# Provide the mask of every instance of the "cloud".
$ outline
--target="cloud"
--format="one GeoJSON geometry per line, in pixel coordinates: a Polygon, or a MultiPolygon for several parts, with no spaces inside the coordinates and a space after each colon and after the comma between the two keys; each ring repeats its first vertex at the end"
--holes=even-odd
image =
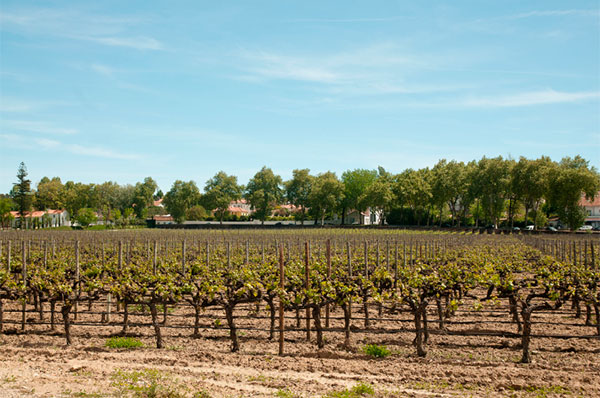
{"type": "Polygon", "coordinates": [[[139,50],[162,50],[163,46],[161,42],[153,38],[142,36],[138,36],[136,37],[73,37],[76,38],[97,42],[105,45],[112,46],[133,48],[139,50]]]}
{"type": "Polygon", "coordinates": [[[97,73],[108,77],[112,77],[115,71],[114,69],[105,65],[97,64],[92,64],[90,67],[93,71],[97,73]]]}
{"type": "Polygon", "coordinates": [[[43,138],[31,138],[13,134],[0,134],[0,138],[6,146],[19,149],[30,150],[34,149],[51,150],[55,153],[62,152],[68,153],[76,155],[125,160],[134,160],[142,158],[139,154],[124,153],[101,147],[95,146],[90,146],[78,144],[68,144],[55,140],[43,138]]]}
{"type": "Polygon", "coordinates": [[[485,97],[478,97],[468,98],[455,103],[460,106],[473,107],[487,107],[491,108],[502,107],[515,107],[539,105],[562,103],[569,103],[600,98],[600,92],[562,92],[550,89],[546,90],[520,93],[505,96],[485,97]]]}
{"type": "Polygon", "coordinates": [[[75,144],[70,144],[65,146],[65,148],[67,151],[77,155],[81,155],[99,157],[115,159],[130,160],[140,159],[140,156],[136,154],[130,154],[118,152],[113,150],[100,147],[92,146],[87,146],[75,144]]]}
{"type": "Polygon", "coordinates": [[[70,135],[78,133],[78,129],[68,128],[56,127],[49,124],[45,122],[35,121],[13,120],[3,120],[3,125],[8,127],[10,129],[40,133],[45,134],[70,135]]]}
{"type": "Polygon", "coordinates": [[[531,11],[510,16],[508,18],[514,19],[518,19],[534,17],[543,17],[566,16],[587,16],[600,17],[600,11],[596,9],[568,9],[566,10],[535,10],[531,11]]]}
{"type": "Polygon", "coordinates": [[[41,8],[18,8],[12,10],[0,12],[0,24],[3,31],[11,31],[29,35],[60,37],[68,39],[88,41],[109,46],[132,48],[140,50],[161,50],[165,47],[159,40],[146,36],[131,36],[123,34],[134,26],[150,22],[148,18],[121,16],[117,17],[93,14],[71,8],[58,10],[41,8]]]}

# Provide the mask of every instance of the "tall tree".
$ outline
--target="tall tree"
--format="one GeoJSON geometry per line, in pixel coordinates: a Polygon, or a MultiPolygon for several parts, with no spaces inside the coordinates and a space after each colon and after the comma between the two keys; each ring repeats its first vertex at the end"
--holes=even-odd
{"type": "MultiPolygon", "coordinates": [[[[368,187],[376,181],[377,177],[377,171],[373,170],[359,169],[349,170],[342,174],[342,181],[344,185],[344,193],[342,202],[340,206],[342,213],[342,224],[345,224],[345,217],[347,210],[355,210],[360,213],[365,211],[368,206],[363,199],[368,187]]],[[[362,217],[359,218],[362,225],[362,217]]]]}
{"type": "Polygon", "coordinates": [[[27,179],[28,173],[24,162],[21,162],[17,174],[18,182],[13,185],[12,198],[17,204],[20,217],[21,228],[26,227],[25,218],[25,213],[31,209],[32,203],[31,181],[27,179]]]}
{"type": "Polygon", "coordinates": [[[600,189],[600,176],[595,168],[589,166],[589,162],[577,155],[575,158],[567,157],[563,158],[557,167],[551,170],[549,174],[549,187],[548,198],[550,202],[558,211],[560,218],[568,224],[571,229],[578,229],[583,223],[585,218],[585,214],[579,204],[582,196],[592,201],[600,189]]]}
{"type": "Polygon", "coordinates": [[[534,228],[537,228],[537,213],[543,199],[547,194],[549,187],[549,176],[551,171],[556,165],[550,158],[544,157],[534,160],[530,160],[522,156],[512,170],[511,175],[513,190],[523,202],[525,209],[525,225],[528,225],[529,213],[530,209],[534,211],[534,228]]]}
{"type": "Polygon", "coordinates": [[[309,205],[309,197],[314,179],[314,177],[309,174],[311,170],[307,169],[294,169],[292,179],[284,183],[286,197],[289,202],[300,209],[301,213],[301,223],[303,226],[306,216],[306,210],[309,205]]]}
{"type": "Polygon", "coordinates": [[[320,174],[314,178],[308,199],[311,207],[317,219],[321,219],[321,225],[323,225],[326,214],[333,212],[339,205],[343,197],[343,190],[344,186],[333,172],[327,172],[320,174]]]}
{"type": "Polygon", "coordinates": [[[43,177],[38,184],[34,197],[34,205],[38,210],[55,209],[60,209],[64,208],[63,195],[63,185],[59,177],[53,177],[51,180],[47,177],[43,177]]]}
{"type": "Polygon", "coordinates": [[[241,198],[242,188],[237,182],[237,177],[227,175],[224,171],[219,171],[216,175],[207,181],[204,189],[205,193],[203,200],[209,211],[214,210],[219,216],[220,223],[222,224],[224,216],[231,202],[241,198]]]}
{"type": "Polygon", "coordinates": [[[280,176],[274,174],[272,170],[264,166],[260,171],[255,174],[246,187],[245,196],[255,210],[255,215],[264,225],[264,222],[276,205],[282,198],[282,190],[280,186],[282,185],[282,180],[280,176]]]}
{"type": "Polygon", "coordinates": [[[8,197],[2,197],[0,194],[0,226],[4,228],[9,226],[12,219],[11,211],[13,206],[13,201],[8,197]]]}
{"type": "Polygon", "coordinates": [[[188,210],[198,203],[200,198],[200,192],[194,181],[185,182],[180,180],[176,180],[168,193],[166,193],[164,197],[164,204],[167,210],[177,223],[182,223],[185,219],[187,210],[188,210]]]}
{"type": "Polygon", "coordinates": [[[425,210],[431,199],[431,188],[427,178],[428,170],[424,169],[416,170],[408,169],[397,176],[393,189],[399,202],[403,206],[408,206],[413,212],[419,226],[421,219],[421,215],[425,210]]]}
{"type": "Polygon", "coordinates": [[[507,190],[510,183],[509,166],[507,162],[500,156],[495,158],[486,158],[485,156],[477,163],[476,181],[479,188],[480,199],[484,214],[488,221],[492,222],[497,229],[500,217],[504,209],[505,200],[507,196],[507,190]]]}
{"type": "Polygon", "coordinates": [[[134,190],[133,207],[137,218],[141,219],[146,218],[147,208],[152,205],[153,201],[153,196],[158,187],[156,182],[150,177],[146,177],[142,183],[137,183],[134,190]]]}

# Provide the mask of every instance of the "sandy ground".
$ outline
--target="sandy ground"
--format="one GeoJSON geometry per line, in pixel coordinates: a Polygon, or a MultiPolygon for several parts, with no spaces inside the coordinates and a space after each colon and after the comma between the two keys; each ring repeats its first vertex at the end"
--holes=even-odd
{"type": "MultiPolygon", "coordinates": [[[[314,332],[310,343],[306,342],[305,332],[286,332],[285,356],[277,356],[277,341],[269,341],[267,331],[241,330],[241,351],[231,354],[227,329],[202,329],[200,338],[191,337],[192,327],[164,329],[167,349],[155,349],[151,327],[131,327],[129,333],[144,343],[145,347],[134,349],[112,349],[104,346],[110,335],[119,332],[121,326],[73,326],[74,343],[70,348],[65,346],[60,323],[56,333],[50,333],[48,325],[28,324],[26,334],[19,333],[17,325],[7,323],[0,338],[0,397],[96,397],[151,396],[149,386],[155,386],[160,397],[324,397],[364,383],[372,386],[376,397],[496,397],[505,396],[528,397],[564,396],[600,397],[600,339],[533,339],[534,364],[520,364],[519,338],[511,338],[432,334],[426,358],[418,358],[412,345],[412,332],[380,333],[355,332],[352,336],[354,351],[345,350],[339,345],[343,340],[341,333],[325,332],[326,346],[321,351],[316,348],[314,332]],[[372,359],[361,350],[366,343],[384,344],[393,354],[385,359],[372,359]]],[[[494,323],[509,320],[508,314],[487,307],[482,312],[459,315],[455,320],[474,322],[467,325],[449,325],[450,330],[499,330],[516,331],[514,325],[494,323]]],[[[534,324],[534,333],[555,333],[575,335],[594,334],[593,327],[569,326],[567,324],[583,324],[583,320],[575,319],[565,311],[535,316],[536,321],[562,322],[560,326],[534,324]]],[[[192,324],[190,307],[172,310],[169,325],[192,324]]],[[[410,323],[386,320],[373,322],[371,328],[410,328],[410,323]]],[[[214,309],[206,313],[203,324],[225,322],[222,310],[214,309]]],[[[238,325],[264,328],[269,324],[266,319],[239,318],[238,325]]],[[[99,315],[83,313],[78,320],[98,322],[99,315]]],[[[133,322],[149,322],[149,315],[131,316],[133,322]]],[[[5,320],[19,320],[19,313],[5,313],[5,320]]],[[[249,308],[237,311],[238,316],[248,315],[249,308]]],[[[286,325],[295,326],[295,319],[286,319],[286,325]]],[[[399,319],[409,319],[408,315],[393,315],[399,319]]],[[[340,326],[342,321],[332,321],[332,326],[340,326]]],[[[37,321],[37,316],[30,314],[30,321],[37,321]]],[[[356,319],[355,326],[362,326],[362,321],[356,319]]],[[[431,329],[436,330],[436,324],[431,321],[431,329]]]]}

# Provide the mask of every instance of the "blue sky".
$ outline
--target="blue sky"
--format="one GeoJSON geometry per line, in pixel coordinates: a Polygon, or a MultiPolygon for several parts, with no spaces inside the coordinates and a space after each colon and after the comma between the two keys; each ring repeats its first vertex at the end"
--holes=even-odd
{"type": "Polygon", "coordinates": [[[467,161],[485,156],[539,157],[546,154],[554,159],[579,154],[600,167],[600,3],[596,1],[368,1],[253,1],[209,2],[187,1],[0,1],[0,192],[10,191],[20,161],[25,161],[34,183],[44,176],[59,176],[65,181],[134,183],[151,175],[166,193],[175,179],[195,180],[201,188],[219,169],[238,176],[243,184],[265,164],[287,179],[294,168],[310,168],[313,173],[382,166],[392,172],[434,165],[441,158],[467,161]]]}

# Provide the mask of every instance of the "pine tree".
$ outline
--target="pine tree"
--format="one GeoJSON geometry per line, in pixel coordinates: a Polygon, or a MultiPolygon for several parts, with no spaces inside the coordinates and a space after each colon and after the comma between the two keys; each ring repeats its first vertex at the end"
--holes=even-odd
{"type": "Polygon", "coordinates": [[[13,200],[17,203],[19,211],[21,227],[22,228],[26,225],[24,221],[25,219],[25,213],[31,209],[32,202],[31,187],[31,181],[26,178],[28,174],[27,169],[24,163],[25,162],[21,162],[17,174],[18,182],[14,184],[13,189],[13,200]]]}

